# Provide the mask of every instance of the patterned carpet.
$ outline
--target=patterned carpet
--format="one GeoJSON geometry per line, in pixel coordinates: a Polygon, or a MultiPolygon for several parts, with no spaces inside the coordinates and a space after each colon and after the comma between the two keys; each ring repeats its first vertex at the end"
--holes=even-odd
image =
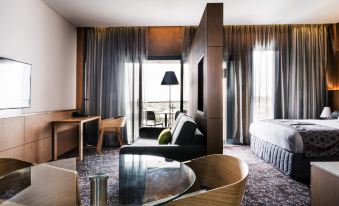
{"type": "MultiPolygon", "coordinates": [[[[284,175],[270,165],[266,163],[252,154],[248,146],[228,145],[224,147],[224,154],[232,155],[244,160],[249,164],[250,170],[244,198],[243,201],[243,205],[299,205],[310,205],[310,190],[309,186],[298,182],[284,175]]],[[[103,172],[108,173],[110,177],[109,180],[108,192],[109,205],[118,205],[117,196],[118,198],[118,169],[119,163],[118,156],[119,152],[118,149],[110,148],[112,149],[104,149],[102,155],[95,155],[95,149],[85,149],[85,160],[77,165],[80,179],[80,194],[83,205],[89,205],[89,201],[90,187],[88,178],[89,176],[98,172],[103,172]]],[[[63,156],[65,157],[69,157],[75,154],[69,153],[63,156]]]]}
{"type": "Polygon", "coordinates": [[[281,172],[257,157],[251,152],[248,146],[228,145],[224,147],[224,154],[231,155],[235,156],[247,162],[249,166],[250,170],[246,188],[244,197],[243,201],[243,205],[294,205],[299,206],[310,205],[310,189],[307,185],[300,183],[281,173],[281,172]]]}

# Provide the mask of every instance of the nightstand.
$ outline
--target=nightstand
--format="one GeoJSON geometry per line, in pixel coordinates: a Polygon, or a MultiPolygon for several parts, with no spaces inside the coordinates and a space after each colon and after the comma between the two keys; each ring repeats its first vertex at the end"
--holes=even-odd
{"type": "Polygon", "coordinates": [[[339,203],[339,162],[311,162],[311,206],[337,206],[339,203]]]}

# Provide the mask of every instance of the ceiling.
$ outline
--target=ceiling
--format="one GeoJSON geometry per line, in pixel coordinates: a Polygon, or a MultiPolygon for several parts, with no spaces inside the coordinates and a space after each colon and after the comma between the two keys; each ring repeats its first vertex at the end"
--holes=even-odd
{"type": "Polygon", "coordinates": [[[198,25],[206,3],[211,3],[224,2],[224,25],[235,24],[298,24],[321,23],[334,23],[339,22],[339,0],[221,0],[217,1],[201,0],[43,0],[48,5],[75,25],[80,27],[119,26],[170,26],[193,25],[198,25]]]}

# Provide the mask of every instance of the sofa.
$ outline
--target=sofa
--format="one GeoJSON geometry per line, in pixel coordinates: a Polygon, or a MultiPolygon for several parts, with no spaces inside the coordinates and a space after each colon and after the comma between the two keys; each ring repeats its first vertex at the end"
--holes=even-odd
{"type": "Polygon", "coordinates": [[[196,122],[190,117],[180,112],[171,129],[172,140],[169,144],[163,145],[158,145],[158,137],[161,131],[166,128],[154,127],[144,127],[140,128],[139,133],[139,137],[135,142],[130,145],[126,145],[122,146],[120,150],[120,154],[136,154],[151,155],[160,156],[182,162],[185,161],[207,155],[206,154],[206,140],[204,136],[197,126],[196,122]]]}

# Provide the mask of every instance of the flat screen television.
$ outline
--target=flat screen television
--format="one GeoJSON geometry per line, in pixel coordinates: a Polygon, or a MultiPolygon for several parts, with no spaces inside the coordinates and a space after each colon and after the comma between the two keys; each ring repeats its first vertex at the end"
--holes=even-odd
{"type": "Polygon", "coordinates": [[[31,72],[32,66],[29,64],[20,62],[6,58],[0,57],[0,110],[7,109],[13,109],[26,108],[30,107],[31,93],[31,72]]]}
{"type": "Polygon", "coordinates": [[[197,98],[198,96],[198,103],[197,107],[198,113],[202,114],[203,116],[204,112],[204,78],[204,66],[203,68],[204,62],[204,58],[203,55],[198,63],[198,93],[197,98]]]}

